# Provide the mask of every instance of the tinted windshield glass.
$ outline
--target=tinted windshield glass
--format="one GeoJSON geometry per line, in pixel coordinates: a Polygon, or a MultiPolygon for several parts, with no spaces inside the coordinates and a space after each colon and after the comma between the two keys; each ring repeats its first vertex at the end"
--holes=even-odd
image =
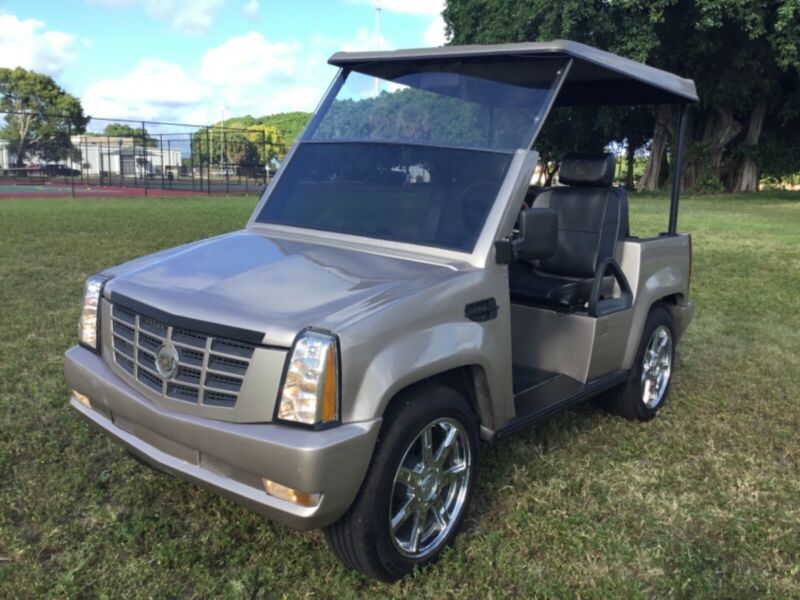
{"type": "Polygon", "coordinates": [[[276,183],[256,221],[345,233],[472,252],[517,148],[528,148],[552,94],[552,87],[561,61],[534,59],[504,62],[415,64],[364,66],[363,72],[348,72],[332,90],[276,183]]]}

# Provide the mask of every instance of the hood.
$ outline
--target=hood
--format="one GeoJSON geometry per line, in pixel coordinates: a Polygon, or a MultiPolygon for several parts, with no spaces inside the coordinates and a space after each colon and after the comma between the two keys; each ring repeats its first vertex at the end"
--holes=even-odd
{"type": "Polygon", "coordinates": [[[313,326],[335,331],[350,321],[374,312],[402,297],[410,295],[443,279],[458,275],[451,267],[301,241],[278,239],[247,231],[239,231],[188,246],[160,256],[149,262],[135,261],[131,270],[125,271],[107,283],[105,295],[109,297],[122,296],[171,315],[263,333],[263,344],[289,347],[297,333],[306,327],[313,326]]]}

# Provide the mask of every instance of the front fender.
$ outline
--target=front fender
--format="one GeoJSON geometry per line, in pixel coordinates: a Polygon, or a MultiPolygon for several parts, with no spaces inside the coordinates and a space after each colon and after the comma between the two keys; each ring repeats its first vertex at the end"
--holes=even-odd
{"type": "Polygon", "coordinates": [[[412,384],[451,369],[476,365],[484,369],[489,379],[492,379],[492,365],[488,363],[482,350],[487,343],[486,330],[477,323],[463,322],[442,324],[410,333],[396,339],[377,353],[364,370],[362,378],[353,398],[351,417],[356,421],[370,419],[383,414],[389,402],[398,392],[412,384]]]}

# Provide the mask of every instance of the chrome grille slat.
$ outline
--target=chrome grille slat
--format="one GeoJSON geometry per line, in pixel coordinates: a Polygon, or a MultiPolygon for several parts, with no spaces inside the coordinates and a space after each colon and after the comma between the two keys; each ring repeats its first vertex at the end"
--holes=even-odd
{"type": "Polygon", "coordinates": [[[231,408],[235,406],[255,349],[253,344],[218,337],[177,327],[118,305],[111,305],[111,337],[113,348],[113,359],[126,375],[143,386],[151,393],[156,393],[165,398],[202,405],[231,408]],[[164,342],[171,342],[178,351],[179,365],[175,376],[166,380],[158,374],[155,361],[158,350],[164,342]]]}

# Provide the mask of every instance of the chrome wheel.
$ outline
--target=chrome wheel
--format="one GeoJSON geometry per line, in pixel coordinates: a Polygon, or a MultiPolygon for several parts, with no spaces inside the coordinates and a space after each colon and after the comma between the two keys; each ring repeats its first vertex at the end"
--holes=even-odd
{"type": "Polygon", "coordinates": [[[407,449],[394,478],[389,514],[390,536],[395,547],[401,555],[414,560],[422,559],[433,553],[440,547],[454,527],[464,509],[471,476],[471,450],[467,434],[461,423],[451,418],[440,418],[430,423],[420,432],[407,449]]]}
{"type": "Polygon", "coordinates": [[[671,374],[673,347],[671,332],[668,327],[661,325],[653,331],[645,351],[643,358],[641,381],[642,400],[647,409],[654,409],[662,402],[667,389],[671,374]]]}

